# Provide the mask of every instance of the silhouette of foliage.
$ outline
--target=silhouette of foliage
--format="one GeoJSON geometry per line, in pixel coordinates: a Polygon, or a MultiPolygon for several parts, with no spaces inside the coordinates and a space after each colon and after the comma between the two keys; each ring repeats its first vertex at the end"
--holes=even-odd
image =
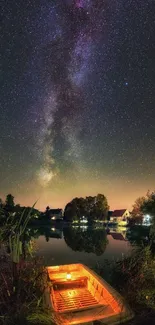
{"type": "Polygon", "coordinates": [[[97,194],[99,195],[93,197],[89,196],[85,198],[75,198],[70,202],[66,205],[64,212],[64,220],[70,222],[77,220],[79,221],[83,216],[87,217],[89,222],[93,222],[96,219],[100,220],[104,220],[107,216],[109,208],[107,198],[102,194],[97,194]]]}
{"type": "Polygon", "coordinates": [[[103,229],[96,230],[92,229],[83,230],[79,228],[75,229],[75,228],[70,227],[68,228],[64,228],[64,238],[66,243],[72,250],[81,252],[83,251],[89,253],[93,253],[99,256],[103,254],[106,248],[107,243],[108,243],[105,230],[103,229]]]}

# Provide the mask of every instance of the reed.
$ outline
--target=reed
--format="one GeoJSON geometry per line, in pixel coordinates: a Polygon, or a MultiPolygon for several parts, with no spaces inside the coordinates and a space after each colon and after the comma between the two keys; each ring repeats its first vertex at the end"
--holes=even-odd
{"type": "Polygon", "coordinates": [[[10,220],[11,216],[10,215],[1,229],[0,234],[1,247],[3,247],[3,251],[0,256],[0,324],[5,325],[17,325],[50,324],[59,323],[59,321],[56,314],[51,314],[46,308],[45,310],[43,295],[44,297],[44,291],[46,287],[46,283],[42,284],[45,270],[42,266],[42,260],[36,259],[32,247],[30,247],[30,242],[25,241],[26,228],[31,217],[31,213],[34,206],[30,210],[25,209],[18,220],[15,215],[14,218],[10,220]],[[11,227],[7,226],[11,225],[11,227]]]}

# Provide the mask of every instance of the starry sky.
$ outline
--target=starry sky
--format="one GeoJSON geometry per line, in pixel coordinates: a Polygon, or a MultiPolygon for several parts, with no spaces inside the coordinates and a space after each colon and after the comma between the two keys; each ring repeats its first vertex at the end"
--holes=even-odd
{"type": "Polygon", "coordinates": [[[77,196],[95,195],[100,192],[106,195],[111,209],[122,208],[130,208],[136,198],[155,188],[155,0],[40,0],[36,1],[20,0],[1,0],[0,67],[0,197],[4,198],[6,194],[11,192],[15,197],[15,202],[24,205],[31,205],[38,199],[37,207],[43,210],[46,206],[63,208],[68,201],[77,196]]]}

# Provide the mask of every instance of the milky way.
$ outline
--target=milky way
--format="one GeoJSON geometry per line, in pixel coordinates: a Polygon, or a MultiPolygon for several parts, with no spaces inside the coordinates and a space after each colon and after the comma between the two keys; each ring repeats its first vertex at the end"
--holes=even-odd
{"type": "MultiPolygon", "coordinates": [[[[44,120],[40,135],[39,142],[41,143],[42,165],[38,175],[42,185],[47,185],[51,181],[53,177],[58,175],[59,171],[57,160],[57,152],[60,160],[61,159],[73,168],[78,174],[83,171],[82,160],[82,144],[79,138],[81,130],[81,121],[85,108],[84,98],[83,94],[85,85],[87,81],[88,74],[91,70],[91,57],[93,54],[93,39],[96,34],[94,31],[96,27],[95,15],[92,16],[89,12],[89,1],[76,1],[72,4],[68,5],[64,3],[63,14],[64,21],[57,24],[55,34],[52,41],[45,46],[44,51],[44,58],[45,70],[49,79],[49,93],[46,97],[46,102],[44,108],[44,120]],[[62,32],[57,32],[57,30],[62,32]]],[[[52,8],[54,16],[60,15],[61,9],[57,6],[52,8]]]]}
{"type": "Polygon", "coordinates": [[[111,208],[129,208],[137,196],[144,195],[148,189],[154,190],[155,176],[154,162],[155,158],[155,97],[154,93],[155,77],[155,42],[154,38],[155,30],[155,2],[151,0],[136,0],[132,1],[120,0],[60,0],[42,1],[2,0],[1,21],[2,30],[0,34],[1,54],[1,81],[0,94],[1,98],[0,133],[0,197],[4,197],[8,192],[12,192],[18,202],[31,205],[39,198],[38,205],[42,210],[46,205],[62,207],[75,196],[95,195],[99,192],[107,195],[111,208]]]}

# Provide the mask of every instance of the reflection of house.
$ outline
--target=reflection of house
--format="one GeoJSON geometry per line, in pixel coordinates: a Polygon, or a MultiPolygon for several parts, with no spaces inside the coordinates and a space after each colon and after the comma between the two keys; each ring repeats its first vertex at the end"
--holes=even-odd
{"type": "Polygon", "coordinates": [[[130,218],[130,212],[126,209],[122,209],[120,210],[114,210],[111,216],[110,217],[110,221],[117,222],[126,221],[129,216],[130,218]]]}
{"type": "Polygon", "coordinates": [[[51,220],[62,220],[63,218],[63,210],[61,209],[50,209],[48,212],[48,216],[49,216],[51,220]]]}
{"type": "Polygon", "coordinates": [[[61,229],[51,228],[50,238],[56,238],[61,239],[62,237],[62,230],[61,229]]]}
{"type": "Polygon", "coordinates": [[[122,233],[118,233],[114,232],[112,233],[111,231],[110,234],[114,240],[126,241],[124,240],[126,240],[122,233]]]}

